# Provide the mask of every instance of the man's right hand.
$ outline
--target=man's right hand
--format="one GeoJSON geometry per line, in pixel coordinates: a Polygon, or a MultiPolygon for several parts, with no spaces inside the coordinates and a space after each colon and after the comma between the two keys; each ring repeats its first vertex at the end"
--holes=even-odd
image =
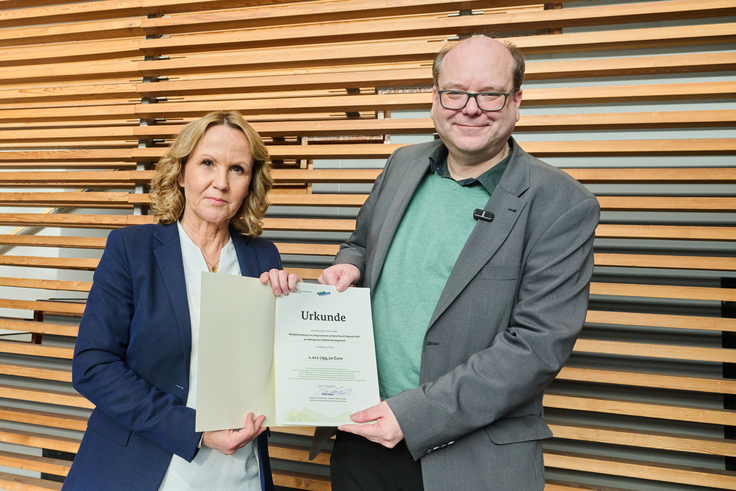
{"type": "Polygon", "coordinates": [[[360,272],[358,268],[351,264],[337,264],[325,269],[319,277],[317,281],[321,284],[336,286],[337,291],[343,291],[350,286],[355,286],[360,279],[360,272]]]}

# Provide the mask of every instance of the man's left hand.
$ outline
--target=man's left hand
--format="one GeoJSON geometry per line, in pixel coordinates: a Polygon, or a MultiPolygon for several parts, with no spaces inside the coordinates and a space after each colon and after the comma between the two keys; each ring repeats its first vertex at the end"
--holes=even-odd
{"type": "Polygon", "coordinates": [[[396,418],[388,404],[384,400],[377,405],[351,415],[351,419],[356,423],[368,423],[375,420],[375,424],[365,424],[343,425],[339,426],[337,430],[348,432],[365,437],[369,440],[389,448],[395,447],[403,438],[403,433],[396,418]]]}

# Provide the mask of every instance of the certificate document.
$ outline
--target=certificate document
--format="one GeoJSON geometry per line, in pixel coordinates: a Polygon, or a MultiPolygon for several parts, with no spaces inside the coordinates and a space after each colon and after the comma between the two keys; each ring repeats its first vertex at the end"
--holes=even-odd
{"type": "Polygon", "coordinates": [[[198,366],[196,431],[203,431],[242,427],[248,412],[267,415],[265,424],[284,426],[335,426],[351,422],[348,415],[379,403],[378,385],[369,290],[364,288],[351,288],[338,293],[334,287],[300,282],[295,292],[275,298],[269,285],[264,285],[256,278],[202,272],[202,294],[198,366]]]}

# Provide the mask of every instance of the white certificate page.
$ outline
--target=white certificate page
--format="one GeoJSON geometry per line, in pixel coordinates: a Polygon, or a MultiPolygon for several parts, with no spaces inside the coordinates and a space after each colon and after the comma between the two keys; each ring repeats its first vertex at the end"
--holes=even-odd
{"type": "Polygon", "coordinates": [[[243,427],[247,413],[266,416],[266,425],[301,426],[333,426],[350,422],[349,414],[380,403],[378,387],[369,289],[354,288],[338,293],[334,287],[299,282],[296,292],[275,298],[270,287],[254,278],[203,272],[199,344],[196,431],[207,431],[243,427]]]}
{"type": "Polygon", "coordinates": [[[351,423],[350,414],[380,403],[378,385],[369,288],[349,288],[343,292],[337,292],[336,287],[300,282],[296,292],[279,297],[276,308],[274,341],[277,425],[334,426],[351,423]]]}

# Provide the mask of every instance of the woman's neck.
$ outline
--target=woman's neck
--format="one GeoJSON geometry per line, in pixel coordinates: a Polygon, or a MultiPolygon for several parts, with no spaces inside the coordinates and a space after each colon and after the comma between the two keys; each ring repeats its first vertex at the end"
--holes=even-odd
{"type": "Polygon", "coordinates": [[[230,239],[228,224],[229,223],[225,222],[218,224],[207,222],[199,223],[195,223],[184,215],[180,221],[184,230],[192,241],[200,250],[207,265],[209,270],[216,272],[220,257],[220,252],[230,239]]]}

